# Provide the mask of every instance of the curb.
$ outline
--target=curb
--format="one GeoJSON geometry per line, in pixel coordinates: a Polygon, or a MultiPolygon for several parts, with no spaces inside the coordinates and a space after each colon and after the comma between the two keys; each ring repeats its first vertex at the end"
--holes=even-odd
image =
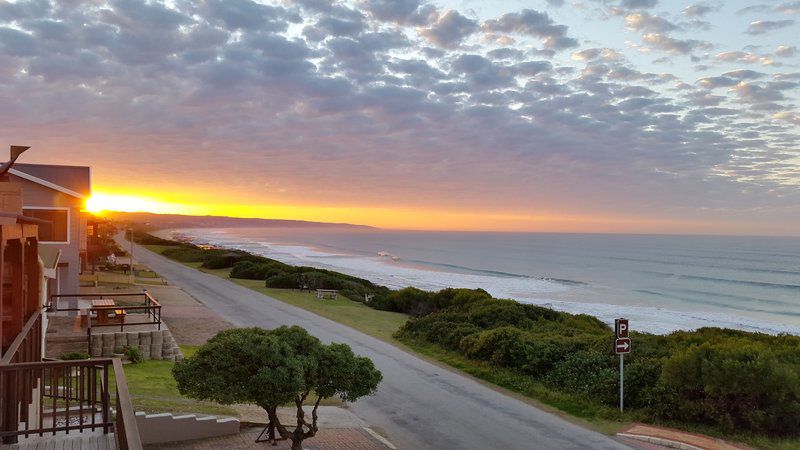
{"type": "Polygon", "coordinates": [[[682,450],[704,450],[703,448],[682,442],[655,437],[650,436],[626,433],[617,433],[617,436],[624,437],[663,446],[682,450]]]}
{"type": "Polygon", "coordinates": [[[397,450],[397,447],[395,446],[389,441],[384,437],[379,434],[375,431],[368,427],[363,427],[363,431],[364,430],[373,437],[392,450],[397,450]]]}

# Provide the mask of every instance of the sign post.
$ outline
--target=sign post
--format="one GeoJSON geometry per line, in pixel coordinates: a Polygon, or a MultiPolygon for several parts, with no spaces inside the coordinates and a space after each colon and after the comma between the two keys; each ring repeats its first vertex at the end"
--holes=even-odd
{"type": "Polygon", "coordinates": [[[614,349],[615,353],[619,355],[620,359],[620,380],[619,403],[620,412],[624,412],[624,355],[631,352],[631,341],[629,337],[629,323],[628,319],[621,318],[619,319],[615,319],[615,340],[614,349]]]}

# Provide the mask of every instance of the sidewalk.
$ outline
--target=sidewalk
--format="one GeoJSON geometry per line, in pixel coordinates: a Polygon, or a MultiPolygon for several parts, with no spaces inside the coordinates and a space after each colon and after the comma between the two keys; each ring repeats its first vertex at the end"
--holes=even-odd
{"type": "Polygon", "coordinates": [[[616,435],[626,443],[642,450],[649,449],[672,448],[686,450],[750,450],[751,448],[740,444],[736,444],[712,437],[666,428],[642,424],[634,424],[616,435]]]}
{"type": "MultiPolygon", "coordinates": [[[[277,446],[273,446],[265,442],[258,443],[254,442],[263,429],[259,427],[250,427],[241,429],[240,434],[194,441],[187,441],[178,443],[150,445],[144,447],[149,450],[163,450],[172,449],[195,450],[213,450],[224,449],[229,450],[252,449],[291,449],[291,441],[279,441],[277,446]]],[[[320,429],[315,437],[303,441],[303,448],[313,450],[378,450],[393,449],[365,429],[359,428],[350,428],[346,429],[320,429]]]]}

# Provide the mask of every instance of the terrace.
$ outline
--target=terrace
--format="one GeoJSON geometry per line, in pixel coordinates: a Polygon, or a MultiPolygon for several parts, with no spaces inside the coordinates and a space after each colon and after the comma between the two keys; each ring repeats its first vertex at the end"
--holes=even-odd
{"type": "MultiPolygon", "coordinates": [[[[135,291],[119,289],[113,292],[89,292],[78,294],[69,294],[51,295],[48,307],[48,347],[54,343],[53,350],[48,350],[49,355],[58,356],[54,353],[59,343],[68,342],[75,344],[83,343],[85,347],[81,350],[78,345],[74,345],[70,350],[91,352],[97,335],[117,332],[128,333],[158,331],[162,330],[161,304],[145,290],[135,291]]],[[[101,356],[111,356],[111,354],[104,354],[101,356]]]]}

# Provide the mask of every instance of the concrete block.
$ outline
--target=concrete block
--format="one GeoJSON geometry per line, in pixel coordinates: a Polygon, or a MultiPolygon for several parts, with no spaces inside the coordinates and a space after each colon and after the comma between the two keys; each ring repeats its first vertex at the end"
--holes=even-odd
{"type": "Polygon", "coordinates": [[[151,335],[151,341],[152,345],[162,345],[164,340],[163,335],[161,331],[154,331],[150,333],[151,335]]]}
{"type": "Polygon", "coordinates": [[[146,414],[138,411],[135,416],[143,444],[154,444],[168,442],[175,442],[236,434],[239,434],[240,424],[238,419],[232,418],[219,419],[215,417],[205,417],[199,418],[193,415],[174,416],[170,414],[146,414]]]}
{"type": "Polygon", "coordinates": [[[150,346],[150,359],[157,360],[161,360],[162,358],[162,346],[157,344],[154,344],[150,346]]]}
{"type": "Polygon", "coordinates": [[[114,345],[115,349],[121,349],[127,345],[127,338],[126,333],[120,332],[115,332],[114,335],[114,345]]]}

